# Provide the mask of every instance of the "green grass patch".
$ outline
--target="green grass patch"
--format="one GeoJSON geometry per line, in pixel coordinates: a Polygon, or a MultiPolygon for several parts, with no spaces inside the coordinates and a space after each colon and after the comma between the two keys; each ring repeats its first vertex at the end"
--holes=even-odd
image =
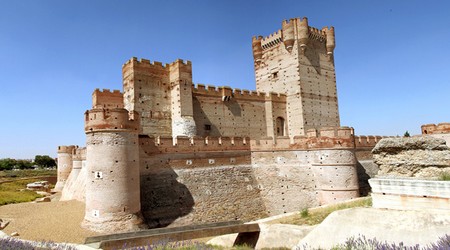
{"type": "Polygon", "coordinates": [[[26,184],[34,182],[41,180],[37,178],[35,179],[19,180],[13,180],[15,181],[0,184],[0,205],[4,205],[14,203],[28,202],[33,201],[38,198],[44,197],[31,190],[26,190],[26,184]]]}
{"type": "Polygon", "coordinates": [[[439,180],[442,181],[450,181],[450,173],[443,172],[445,173],[441,173],[440,177],[439,175],[439,180]]]}
{"type": "Polygon", "coordinates": [[[33,170],[27,169],[29,170],[10,170],[0,171],[0,179],[21,178],[33,177],[40,176],[56,176],[57,174],[57,170],[55,169],[37,169],[33,170]]]}
{"type": "Polygon", "coordinates": [[[299,225],[314,225],[319,224],[330,214],[335,211],[340,210],[351,208],[360,207],[372,207],[372,200],[370,197],[366,197],[366,198],[344,203],[329,206],[321,208],[308,209],[304,209],[296,215],[284,218],[273,222],[274,223],[288,224],[299,225]]]}

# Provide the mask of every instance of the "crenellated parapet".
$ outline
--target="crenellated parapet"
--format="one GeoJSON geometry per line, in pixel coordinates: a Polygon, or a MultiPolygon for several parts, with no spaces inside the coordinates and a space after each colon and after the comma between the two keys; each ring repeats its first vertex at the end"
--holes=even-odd
{"type": "Polygon", "coordinates": [[[115,90],[111,91],[108,89],[99,90],[101,89],[95,89],[92,95],[92,107],[95,108],[122,108],[124,107],[123,98],[123,93],[119,90],[115,90]]]}
{"type": "Polygon", "coordinates": [[[207,152],[241,151],[250,151],[250,138],[244,137],[186,137],[182,136],[174,137],[161,136],[157,137],[141,136],[139,142],[141,147],[147,155],[154,155],[176,153],[184,153],[207,152]]]}
{"type": "Polygon", "coordinates": [[[125,78],[130,74],[134,73],[136,71],[142,72],[143,73],[157,75],[161,75],[168,74],[168,69],[169,65],[156,61],[151,62],[150,60],[146,59],[139,59],[135,57],[132,57],[131,59],[127,61],[123,64],[122,69],[123,77],[125,78]]]}
{"type": "Polygon", "coordinates": [[[194,95],[198,95],[214,97],[221,98],[229,96],[231,98],[241,100],[261,101],[261,102],[269,100],[281,102],[286,102],[286,94],[274,93],[275,92],[268,93],[248,90],[244,89],[245,90],[234,88],[233,90],[231,87],[225,86],[218,87],[210,85],[198,84],[192,86],[192,90],[194,95]]]}
{"type": "Polygon", "coordinates": [[[75,149],[79,148],[78,147],[77,145],[70,145],[68,146],[58,146],[57,153],[62,153],[73,154],[75,149]]]}
{"type": "Polygon", "coordinates": [[[445,134],[450,133],[450,123],[441,123],[437,124],[426,124],[421,126],[422,135],[431,134],[445,134]]]}
{"type": "Polygon", "coordinates": [[[322,128],[317,130],[313,129],[307,130],[304,136],[286,137],[279,137],[274,140],[272,137],[258,140],[251,140],[251,149],[257,151],[289,150],[309,150],[332,149],[352,149],[355,147],[354,138],[354,130],[350,127],[341,127],[337,128],[322,128]]]}
{"type": "Polygon", "coordinates": [[[265,50],[275,46],[279,44],[283,41],[282,38],[282,32],[283,31],[279,30],[273,33],[268,36],[262,38],[261,43],[262,49],[265,50]]]}
{"type": "Polygon", "coordinates": [[[75,149],[74,150],[73,157],[73,161],[81,161],[86,160],[86,147],[79,147],[75,149]]]}
{"type": "Polygon", "coordinates": [[[139,121],[139,115],[135,112],[130,112],[125,109],[121,108],[106,109],[102,108],[95,108],[85,112],[85,133],[100,131],[121,131],[126,130],[139,131],[140,122],[139,121]]]}

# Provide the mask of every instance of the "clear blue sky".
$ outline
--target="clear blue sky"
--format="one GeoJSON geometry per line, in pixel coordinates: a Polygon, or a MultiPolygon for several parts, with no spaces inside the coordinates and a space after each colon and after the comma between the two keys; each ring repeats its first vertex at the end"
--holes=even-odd
{"type": "Polygon", "coordinates": [[[420,124],[450,122],[449,96],[450,92],[450,1],[277,1],[245,1],[239,0],[217,1],[99,1],[0,0],[0,59],[1,86],[0,103],[2,110],[0,124],[0,158],[33,158],[37,154],[56,156],[57,145],[85,144],[83,112],[91,107],[91,93],[96,88],[121,89],[121,65],[133,56],[169,63],[178,58],[192,61],[194,82],[219,86],[226,85],[243,89],[255,89],[251,43],[251,37],[255,35],[267,35],[281,28],[281,20],[296,17],[308,16],[310,26],[319,28],[331,25],[336,28],[336,42],[335,57],[339,106],[342,125],[353,126],[358,135],[399,135],[408,130],[413,134],[420,134],[420,124]]]}

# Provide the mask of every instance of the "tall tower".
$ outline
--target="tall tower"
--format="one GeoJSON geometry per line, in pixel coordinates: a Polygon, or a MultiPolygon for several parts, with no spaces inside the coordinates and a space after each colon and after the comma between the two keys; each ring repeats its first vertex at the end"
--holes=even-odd
{"type": "Polygon", "coordinates": [[[304,135],[306,130],[324,127],[336,127],[340,126],[338,107],[334,61],[333,54],[335,46],[334,27],[319,30],[308,26],[308,19],[295,18],[288,21],[283,21],[281,29],[267,37],[253,37],[252,43],[257,91],[282,93],[287,95],[287,118],[288,136],[304,135]]]}
{"type": "Polygon", "coordinates": [[[192,86],[192,66],[190,60],[185,63],[179,59],[169,65],[169,75],[171,90],[171,103],[172,113],[171,117],[172,121],[172,136],[192,136],[196,135],[196,127],[193,115],[192,86]]]}
{"type": "Polygon", "coordinates": [[[87,138],[87,159],[89,163],[87,167],[86,202],[85,215],[83,226],[91,230],[106,233],[135,230],[141,227],[143,223],[140,212],[141,207],[140,200],[139,147],[138,143],[139,119],[137,112],[130,113],[122,108],[114,108],[108,109],[95,107],[85,113],[85,131],[87,138]]]}
{"type": "Polygon", "coordinates": [[[55,191],[59,192],[63,190],[65,184],[72,170],[73,164],[73,158],[74,150],[79,147],[77,146],[72,145],[68,146],[58,146],[57,157],[58,155],[57,166],[57,182],[55,186],[54,191],[55,191]]]}
{"type": "Polygon", "coordinates": [[[195,122],[193,118],[192,92],[192,66],[190,61],[184,62],[179,59],[170,64],[163,64],[160,62],[151,62],[145,59],[138,60],[134,57],[125,63],[122,68],[124,93],[124,105],[127,110],[132,111],[136,111],[140,114],[141,124],[140,133],[155,136],[192,136],[196,134],[196,129],[195,122]]]}

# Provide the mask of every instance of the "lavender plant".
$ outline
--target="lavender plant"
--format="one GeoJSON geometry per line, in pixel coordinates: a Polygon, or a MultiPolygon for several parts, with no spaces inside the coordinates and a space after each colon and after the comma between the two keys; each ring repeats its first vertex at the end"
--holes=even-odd
{"type": "Polygon", "coordinates": [[[128,249],[133,250],[164,250],[168,249],[191,250],[210,250],[214,249],[213,247],[204,243],[197,242],[188,240],[186,241],[172,241],[169,239],[164,239],[166,240],[161,240],[154,243],[147,243],[147,245],[143,246],[133,246],[126,244],[125,243],[121,249],[122,250],[128,249]]]}
{"type": "Polygon", "coordinates": [[[50,242],[51,241],[42,241],[38,242],[26,241],[18,239],[11,237],[8,237],[4,238],[0,238],[0,249],[3,250],[35,250],[39,249],[40,250],[76,250],[78,249],[74,247],[66,244],[50,242]]]}
{"type": "MultiPolygon", "coordinates": [[[[406,246],[403,242],[397,243],[389,243],[385,241],[380,241],[375,238],[371,239],[367,239],[364,235],[360,235],[357,237],[351,237],[346,240],[345,243],[336,246],[331,249],[336,250],[450,250],[450,235],[446,234],[438,239],[438,241],[429,245],[421,246],[417,244],[413,246],[406,246]]],[[[297,249],[311,250],[315,248],[313,248],[306,245],[302,247],[297,249]]]]}

